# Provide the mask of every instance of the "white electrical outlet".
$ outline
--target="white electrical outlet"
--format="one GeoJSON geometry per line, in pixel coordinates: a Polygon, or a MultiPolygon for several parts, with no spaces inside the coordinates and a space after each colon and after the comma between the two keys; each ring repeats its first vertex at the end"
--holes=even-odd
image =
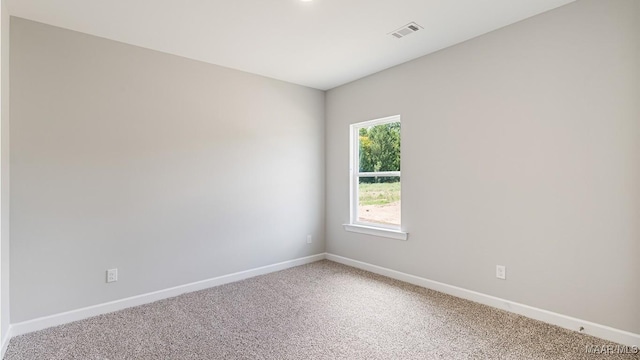
{"type": "Polygon", "coordinates": [[[312,235],[307,235],[307,244],[311,244],[312,242],[312,235]]]}
{"type": "Polygon", "coordinates": [[[115,269],[111,269],[107,270],[107,278],[106,283],[115,282],[118,280],[118,272],[117,268],[115,269]]]}
{"type": "Polygon", "coordinates": [[[500,279],[506,280],[506,267],[502,265],[496,265],[496,277],[500,279]]]}

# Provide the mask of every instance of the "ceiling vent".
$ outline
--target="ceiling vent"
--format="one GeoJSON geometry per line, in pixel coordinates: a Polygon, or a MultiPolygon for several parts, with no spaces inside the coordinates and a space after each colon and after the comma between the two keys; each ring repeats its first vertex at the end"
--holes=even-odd
{"type": "Polygon", "coordinates": [[[423,29],[423,27],[414,22],[410,22],[412,23],[407,24],[404,26],[389,33],[389,35],[391,35],[397,38],[401,38],[423,29]]]}

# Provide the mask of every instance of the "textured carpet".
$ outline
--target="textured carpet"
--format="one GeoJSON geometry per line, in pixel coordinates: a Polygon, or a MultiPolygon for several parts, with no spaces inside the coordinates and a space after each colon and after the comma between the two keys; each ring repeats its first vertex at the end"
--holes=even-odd
{"type": "Polygon", "coordinates": [[[447,295],[348,267],[327,260],[136,307],[17,337],[11,340],[5,360],[72,359],[377,359],[640,359],[638,355],[602,355],[586,353],[586,346],[616,345],[605,341],[447,295]]]}

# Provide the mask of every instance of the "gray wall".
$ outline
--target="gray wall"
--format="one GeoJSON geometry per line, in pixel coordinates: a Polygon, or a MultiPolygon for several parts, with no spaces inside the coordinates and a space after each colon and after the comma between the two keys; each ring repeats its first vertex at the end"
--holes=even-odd
{"type": "Polygon", "coordinates": [[[1,0],[0,18],[0,33],[1,37],[0,42],[1,53],[0,54],[0,96],[1,100],[0,105],[0,115],[1,119],[0,124],[0,218],[0,333],[0,339],[4,339],[7,334],[10,322],[9,294],[10,247],[10,224],[9,220],[10,216],[9,169],[9,156],[10,152],[9,145],[9,116],[10,112],[9,103],[9,47],[9,41],[10,17],[7,9],[5,0],[1,0]]]}
{"type": "Polygon", "coordinates": [[[324,252],[324,92],[23,20],[11,18],[11,319],[13,323],[318,253],[324,252]],[[105,269],[118,267],[120,280],[116,283],[105,284],[105,269]],[[314,244],[306,245],[306,234],[314,235],[314,244]]]}
{"type": "Polygon", "coordinates": [[[327,251],[336,254],[506,299],[625,330],[640,333],[640,144],[640,0],[582,0],[455,46],[327,92],[327,251]],[[403,222],[411,237],[405,242],[345,232],[341,224],[349,221],[348,144],[348,124],[396,114],[402,114],[402,160],[403,222]],[[507,265],[507,281],[495,279],[495,264],[507,265]]]}

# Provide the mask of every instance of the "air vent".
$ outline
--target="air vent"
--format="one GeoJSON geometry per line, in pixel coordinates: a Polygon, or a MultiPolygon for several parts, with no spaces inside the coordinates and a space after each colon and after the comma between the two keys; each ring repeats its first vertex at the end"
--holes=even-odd
{"type": "Polygon", "coordinates": [[[391,35],[397,38],[401,38],[411,34],[422,29],[423,29],[423,27],[414,22],[405,25],[389,33],[391,35]]]}

